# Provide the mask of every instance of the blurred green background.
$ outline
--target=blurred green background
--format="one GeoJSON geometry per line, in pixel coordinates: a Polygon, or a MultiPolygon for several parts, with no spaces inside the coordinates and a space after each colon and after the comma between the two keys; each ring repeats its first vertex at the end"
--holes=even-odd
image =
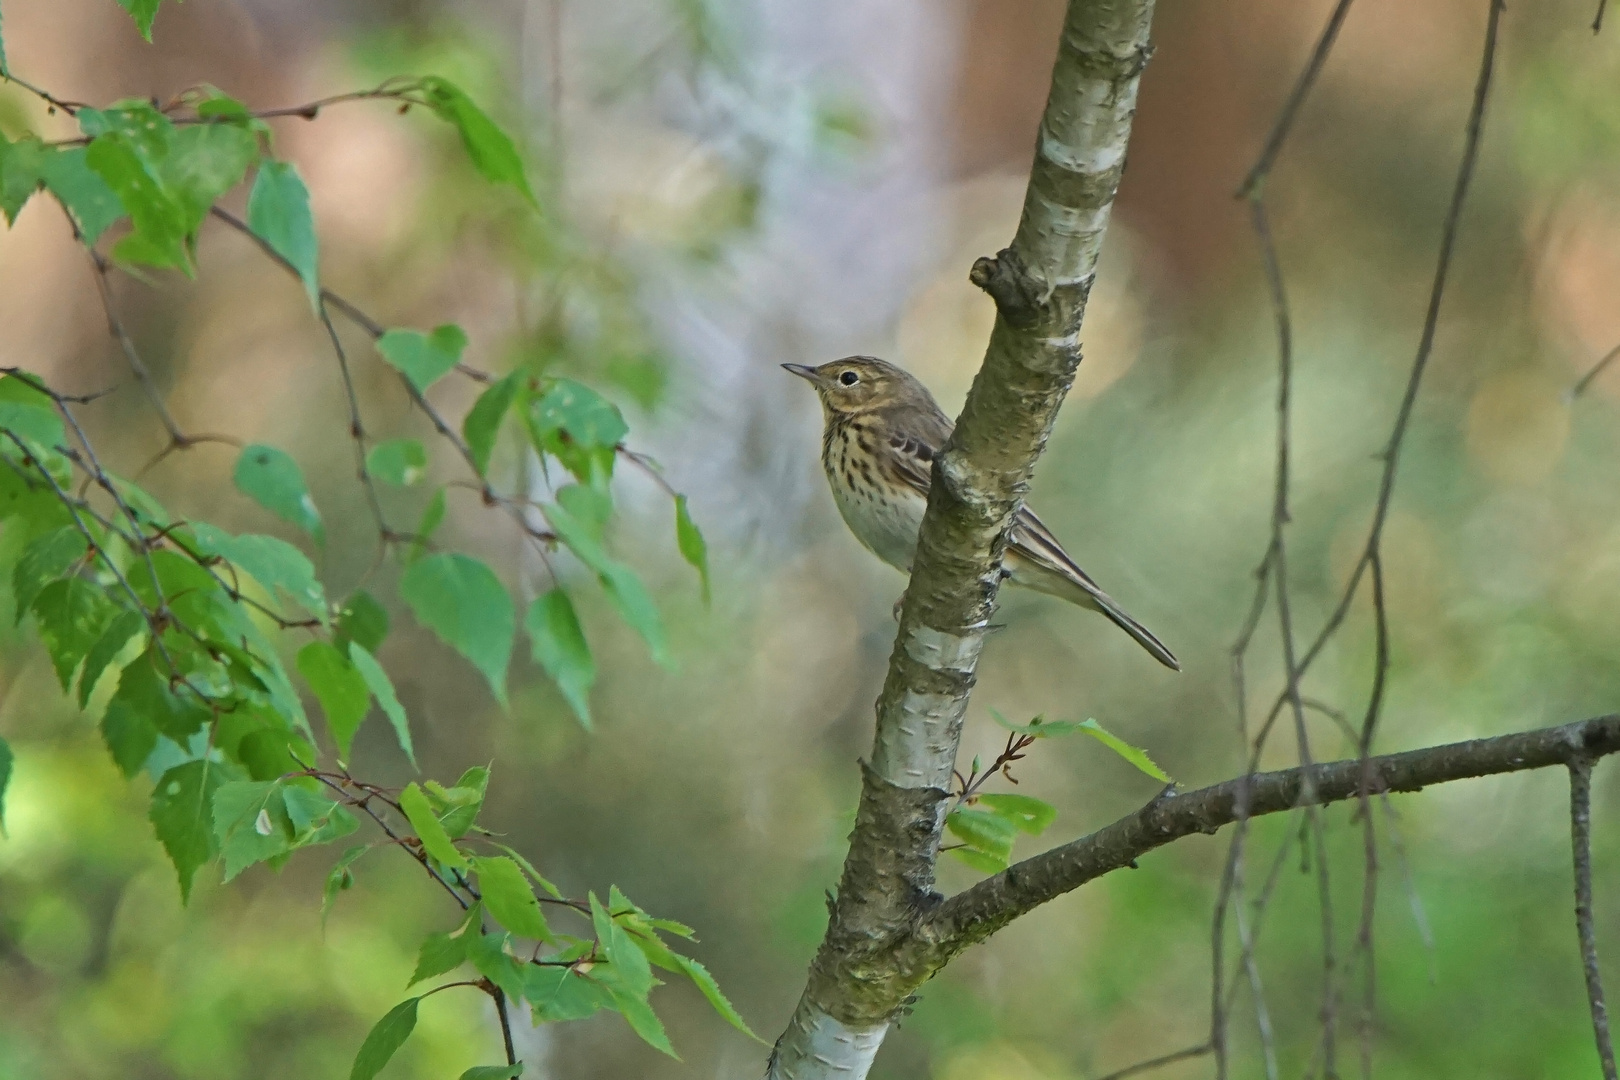
{"type": "MultiPolygon", "coordinates": [[[[605,611],[585,611],[602,670],[588,735],[534,668],[520,661],[511,711],[400,609],[383,656],[410,711],[428,776],[494,761],[490,820],[571,895],[616,883],[645,908],[699,928],[699,955],[759,1033],[774,1038],[794,1006],[835,879],[903,581],[850,540],[824,491],[814,399],[777,366],[867,351],[906,363],[955,411],[977,364],[992,314],[965,269],[1011,237],[1061,12],[1058,0],[783,0],[271,2],[165,4],[148,47],[109,0],[4,0],[6,47],[14,71],[69,98],[101,102],[211,82],[259,107],[293,104],[402,73],[451,73],[526,142],[542,215],[474,183],[437,126],[366,103],[278,124],[278,148],[310,181],[328,282],[390,324],[462,323],[481,367],[539,353],[614,396],[706,528],[717,575],[711,609],[671,552],[667,501],[646,478],[626,473],[617,547],[659,586],[681,668],[666,674],[605,611]]],[[[1187,671],[1171,677],[1103,621],[1042,599],[1010,595],[986,656],[962,754],[993,756],[1003,738],[986,714],[1101,720],[1191,787],[1232,776],[1242,761],[1228,659],[1268,533],[1276,343],[1245,208],[1232,197],[1330,4],[1162,4],[1126,179],[1085,333],[1087,359],[1036,481],[1032,501],[1094,576],[1181,655],[1187,671]]],[[[1620,41],[1590,34],[1591,0],[1510,9],[1479,171],[1385,540],[1394,665],[1379,750],[1506,732],[1605,713],[1620,699],[1620,367],[1573,402],[1565,392],[1620,336],[1620,41]]],[[[420,936],[456,919],[408,860],[372,855],[321,931],[322,854],[198,887],[187,910],[145,819],[146,791],[121,781],[86,718],[61,700],[42,650],[9,628],[0,655],[0,732],[18,751],[0,851],[0,1079],[342,1077],[368,1026],[402,996],[420,936]]],[[[1312,635],[1337,597],[1365,533],[1382,448],[1416,343],[1483,32],[1487,0],[1362,0],[1268,188],[1297,334],[1296,484],[1291,544],[1296,624],[1312,635]]],[[[1379,824],[1377,1074],[1391,1078],[1568,1078],[1597,1074],[1572,922],[1564,779],[1547,771],[1398,796],[1379,824]]],[[[1210,917],[1227,840],[1187,840],[1029,916],[928,985],[883,1052],[875,1076],[948,1080],[1068,1080],[1201,1042],[1208,1028],[1210,917]]],[[[322,571],[334,596],[366,575],[375,543],[350,458],[337,373],[296,288],[231,235],[204,233],[201,280],[120,281],[118,299],[182,426],[275,443],[297,453],[331,526],[322,571]]],[[[163,434],[107,336],[89,270],[58,215],[39,199],[0,240],[0,364],[24,364],[69,391],[122,387],[85,411],[106,454],[129,473],[163,447],[163,434]]],[[[653,996],[685,1061],[659,1057],[614,1015],[520,1034],[529,1077],[756,1077],[765,1056],[683,986],[653,996]]],[[[1295,852],[1287,858],[1257,954],[1282,1075],[1314,1068],[1322,969],[1317,886],[1295,852]]],[[[1091,742],[1042,744],[1015,774],[1061,816],[1023,855],[1095,829],[1152,796],[1153,784],[1091,742]]],[[[443,994],[384,1076],[441,1078],[495,1057],[499,1034],[483,1000],[443,994]]],[[[234,529],[279,527],[229,487],[230,450],[206,445],[162,462],[143,481],[173,505],[234,529]]],[[[1329,809],[1343,1056],[1356,1052],[1361,842],[1349,806],[1329,809]]],[[[1306,684],[1310,695],[1359,718],[1370,685],[1370,613],[1360,602],[1306,684]]],[[[1596,791],[1599,948],[1620,958],[1618,793],[1607,763],[1596,791]]],[[[458,540],[524,583],[532,573],[508,522],[451,489],[458,540]]],[[[356,367],[373,433],[427,435],[386,370],[368,357],[356,367]]],[[[360,732],[357,772],[402,783],[409,769],[375,719],[360,732]]],[[[1267,703],[1280,687],[1275,619],[1268,614],[1249,660],[1252,700],[1267,703]]],[[[1267,1074],[1246,989],[1232,1019],[1236,1076],[1267,1074]]],[[[0,87],[0,130],[58,131],[24,94],[0,87]]],[[[1251,884],[1297,824],[1279,817],[1256,824],[1251,884]]],[[[1316,757],[1352,752],[1330,719],[1311,714],[1316,757]]],[[[976,875],[947,858],[942,886],[959,889],[976,875]]],[[[1266,765],[1292,763],[1292,736],[1273,739],[1266,765]]],[[[1208,1076],[1204,1059],[1156,1075],[1208,1076]]]]}

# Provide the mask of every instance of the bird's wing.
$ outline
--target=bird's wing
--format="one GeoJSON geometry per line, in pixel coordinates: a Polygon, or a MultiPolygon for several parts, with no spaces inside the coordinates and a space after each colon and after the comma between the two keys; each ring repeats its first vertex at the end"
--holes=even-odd
{"type": "Polygon", "coordinates": [[[1094,597],[1106,596],[1097,584],[1069,555],[1045,524],[1026,506],[1019,507],[1008,542],[1017,552],[1037,565],[1072,581],[1094,597]]]}
{"type": "Polygon", "coordinates": [[[911,410],[888,418],[888,444],[893,453],[886,460],[893,465],[895,479],[926,496],[930,488],[932,461],[951,434],[953,424],[936,408],[928,410],[911,410]]]}

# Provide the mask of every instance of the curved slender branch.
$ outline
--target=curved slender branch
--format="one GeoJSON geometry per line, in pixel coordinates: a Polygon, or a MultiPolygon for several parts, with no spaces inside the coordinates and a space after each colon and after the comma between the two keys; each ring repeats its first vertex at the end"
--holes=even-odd
{"type": "Polygon", "coordinates": [[[1591,781],[1592,759],[1580,756],[1568,763],[1571,798],[1571,828],[1576,901],[1575,914],[1597,1050],[1605,1080],[1620,1080],[1612,1039],[1598,959],[1593,914],[1593,895],[1591,861],[1591,781]]]}
{"type": "Polygon", "coordinates": [[[1144,854],[1193,833],[1212,833],[1241,819],[1240,793],[1247,784],[1248,817],[1359,798],[1365,778],[1370,778],[1373,792],[1413,792],[1438,783],[1549,767],[1620,752],[1620,713],[1570,724],[1369,758],[1351,759],[1237,778],[1185,794],[1166,794],[1098,832],[1019,863],[938,905],[918,926],[917,939],[925,961],[936,966],[1025,913],[1100,876],[1130,864],[1144,854]]]}

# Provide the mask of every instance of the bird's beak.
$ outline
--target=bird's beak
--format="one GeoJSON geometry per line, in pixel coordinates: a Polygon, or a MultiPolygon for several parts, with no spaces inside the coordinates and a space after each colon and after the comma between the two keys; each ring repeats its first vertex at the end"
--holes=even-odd
{"type": "Polygon", "coordinates": [[[804,365],[787,363],[781,365],[783,369],[816,384],[819,380],[815,369],[804,365]]]}

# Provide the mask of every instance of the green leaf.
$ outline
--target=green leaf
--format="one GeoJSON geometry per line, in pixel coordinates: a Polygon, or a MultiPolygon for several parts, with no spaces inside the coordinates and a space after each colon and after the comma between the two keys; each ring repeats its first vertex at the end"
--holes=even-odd
{"type": "Polygon", "coordinates": [[[117,690],[109,701],[102,722],[103,734],[115,759],[128,777],[140,769],[160,733],[183,746],[212,719],[212,714],[188,688],[171,689],[166,668],[160,673],[159,668],[164,662],[151,646],[122,670],[117,690]]]}
{"type": "Polygon", "coordinates": [[[423,477],[427,464],[427,453],[421,442],[413,439],[397,439],[379,443],[373,447],[367,456],[367,469],[373,476],[387,484],[404,487],[414,485],[423,477]]]}
{"type": "Polygon", "coordinates": [[[461,1075],[460,1080],[510,1080],[521,1075],[524,1067],[522,1062],[510,1065],[500,1065],[478,1066],[468,1069],[461,1075]]]}
{"type": "Polygon", "coordinates": [[[706,541],[690,516],[686,495],[677,495],[676,500],[676,531],[678,548],[683,558],[700,573],[704,603],[710,603],[710,582],[706,541]]]}
{"type": "Polygon", "coordinates": [[[436,114],[456,127],[471,161],[480,174],[493,183],[512,185],[532,203],[536,201],[526,179],[522,162],[512,141],[459,87],[440,77],[426,77],[420,84],[430,106],[436,114]]]}
{"type": "Polygon", "coordinates": [[[615,449],[628,432],[628,427],[617,407],[588,386],[569,379],[557,379],[552,381],[544,393],[531,400],[527,412],[531,436],[538,451],[551,454],[582,482],[596,484],[611,476],[615,449]]]}
{"type": "Polygon", "coordinates": [[[961,808],[951,812],[946,819],[946,828],[970,847],[985,854],[1002,860],[1003,866],[1010,857],[1018,827],[1010,820],[988,811],[961,808]]]}
{"type": "Polygon", "coordinates": [[[158,838],[167,852],[177,872],[183,903],[187,901],[195,871],[214,857],[217,850],[212,824],[212,801],[224,778],[218,764],[205,760],[185,762],[165,772],[156,784],[152,795],[149,817],[158,838]]]}
{"type": "Polygon", "coordinates": [[[357,643],[369,653],[375,654],[388,634],[390,622],[387,612],[368,591],[361,589],[352,594],[339,612],[335,628],[337,641],[341,645],[345,640],[357,643]]]}
{"type": "Polygon", "coordinates": [[[212,123],[192,125],[177,129],[172,137],[162,169],[162,180],[187,211],[187,232],[194,234],[215,201],[241,182],[247,170],[260,156],[257,137],[244,127],[233,124],[212,123]]]}
{"type": "Polygon", "coordinates": [[[1056,809],[1042,800],[1018,794],[990,794],[977,796],[975,803],[1012,823],[1017,829],[1031,835],[1040,835],[1056,818],[1056,809]]]}
{"type": "Polygon", "coordinates": [[[285,854],[291,850],[294,830],[288,816],[280,782],[233,781],[222,785],[214,795],[212,813],[213,835],[224,857],[225,867],[224,880],[228,882],[250,866],[285,854]]]}
{"type": "Polygon", "coordinates": [[[32,603],[40,635],[65,693],[71,692],[74,672],[119,612],[101,588],[79,578],[71,577],[53,582],[40,591],[32,603]]]}
{"type": "Polygon", "coordinates": [[[64,526],[31,541],[24,549],[13,570],[12,583],[17,622],[30,609],[36,596],[49,584],[63,576],[87,554],[89,544],[76,526],[64,526]]]}
{"type": "Polygon", "coordinates": [[[659,611],[651,596],[635,573],[622,564],[613,564],[602,576],[602,586],[623,619],[642,636],[655,663],[671,671],[675,665],[668,647],[668,640],[659,611]]]}
{"type": "Polygon", "coordinates": [[[479,887],[485,909],[504,928],[522,937],[543,941],[552,941],[553,937],[529,883],[515,861],[503,856],[475,857],[471,860],[473,870],[477,873],[479,887]]]}
{"type": "MultiPolygon", "coordinates": [[[[46,449],[52,449],[66,443],[64,427],[53,401],[41,388],[45,383],[30,373],[0,375],[0,430],[13,433],[46,449]]],[[[0,450],[9,453],[15,452],[15,443],[6,438],[0,450]]]]}
{"type": "Polygon", "coordinates": [[[89,164],[87,147],[61,148],[43,158],[42,165],[43,178],[47,187],[73,216],[85,243],[93,245],[109,226],[127,214],[117,194],[89,164]]]}
{"type": "Polygon", "coordinates": [[[1140,771],[1152,778],[1164,783],[1172,783],[1171,778],[1153,762],[1145,751],[1119,738],[1106,730],[1094,719],[1089,718],[1078,725],[1079,729],[1091,735],[1140,771]]]}
{"type": "Polygon", "coordinates": [[[532,966],[526,966],[523,973],[524,997],[530,1004],[533,1021],[539,1023],[581,1019],[592,1015],[601,1009],[613,1007],[613,1000],[606,987],[571,967],[563,966],[532,966]]]}
{"type": "Polygon", "coordinates": [[[86,152],[85,163],[99,176],[129,214],[133,230],[114,247],[114,256],[124,261],[191,271],[185,243],[191,228],[191,213],[159,177],[174,129],[168,119],[147,103],[136,103],[104,112],[82,108],[77,115],[82,130],[94,137],[86,152]]]}
{"type": "Polygon", "coordinates": [[[293,828],[293,847],[304,847],[328,843],[352,834],[359,826],[358,820],[349,809],[326,795],[322,790],[308,788],[295,783],[283,785],[283,796],[288,818],[293,828]]]}
{"type": "Polygon", "coordinates": [[[370,691],[368,682],[356,666],[333,645],[324,641],[314,641],[304,646],[297,655],[297,667],[319,700],[341,760],[348,760],[353,737],[370,708],[370,691]]]}
{"type": "Polygon", "coordinates": [[[455,840],[464,836],[474,825],[484,802],[489,778],[489,769],[483,766],[474,766],[465,770],[454,786],[447,789],[431,780],[425,782],[424,787],[447,834],[455,840]]]}
{"type": "Polygon", "coordinates": [[[296,270],[303,282],[312,307],[319,309],[318,246],[309,205],[308,191],[294,166],[288,162],[267,161],[260,165],[248,202],[248,222],[251,230],[296,270]]]}
{"type": "Polygon", "coordinates": [[[514,373],[492,384],[481,394],[463,421],[463,434],[479,476],[485,475],[497,438],[500,427],[518,389],[519,377],[514,373]]]}
{"type": "Polygon", "coordinates": [[[757,1041],[765,1042],[752,1031],[720,989],[716,980],[699,961],[675,953],[675,958],[681,970],[695,985],[718,1014],[733,1026],[757,1041]]]}
{"type": "Polygon", "coordinates": [[[371,1029],[357,1055],[350,1074],[350,1080],[373,1080],[408,1038],[416,1026],[419,997],[412,997],[396,1006],[371,1029]]]}
{"type": "Polygon", "coordinates": [[[191,526],[201,554],[223,558],[255,579],[274,595],[278,588],[318,619],[325,620],[327,616],[327,603],[324,590],[309,559],[297,548],[277,538],[258,534],[245,534],[235,537],[204,522],[196,522],[191,526]]]}
{"type": "Polygon", "coordinates": [[[413,564],[425,554],[432,538],[443,521],[447,507],[445,489],[439,488],[433,495],[426,506],[415,531],[413,541],[403,557],[403,562],[407,565],[413,564]]]}
{"type": "Polygon", "coordinates": [[[265,444],[251,444],[241,452],[235,468],[234,481],[238,489],[275,515],[309,533],[319,542],[324,542],[324,533],[319,512],[310,496],[301,470],[295,460],[283,451],[265,444]]]}
{"type": "Polygon", "coordinates": [[[441,553],[422,557],[407,568],[400,581],[400,591],[419,622],[433,630],[444,642],[459,652],[484,674],[498,700],[504,707],[507,702],[505,680],[515,632],[515,615],[511,598],[492,570],[479,560],[459,553],[441,553]]]}
{"type": "Polygon", "coordinates": [[[663,1026],[644,996],[634,996],[609,985],[615,1006],[625,1018],[637,1035],[650,1045],[673,1058],[679,1060],[663,1026]]]}
{"type": "Polygon", "coordinates": [[[0,31],[0,77],[9,78],[10,73],[5,54],[3,39],[3,31],[0,31]]]}
{"type": "Polygon", "coordinates": [[[468,957],[476,969],[505,993],[508,998],[515,1000],[522,997],[524,992],[523,967],[506,952],[505,945],[508,935],[504,933],[486,933],[478,932],[471,936],[468,945],[468,957]]]}
{"type": "Polygon", "coordinates": [[[1082,723],[1074,721],[1048,721],[1042,716],[1035,716],[1028,725],[1020,725],[1009,721],[994,708],[988,710],[995,722],[999,725],[1018,734],[1039,738],[1058,737],[1076,733],[1082,730],[1082,723]]]}
{"type": "Polygon", "coordinates": [[[378,351],[389,364],[401,372],[418,392],[422,392],[456,366],[467,344],[467,337],[460,327],[453,324],[443,324],[428,334],[406,329],[391,329],[375,341],[378,351]]]}
{"type": "Polygon", "coordinates": [[[11,143],[0,134],[0,212],[10,224],[14,224],[22,208],[40,187],[46,160],[50,152],[38,139],[30,136],[11,143]]]}
{"type": "Polygon", "coordinates": [[[5,835],[5,797],[14,766],[14,754],[9,745],[4,739],[0,737],[0,835],[5,835]]]}
{"type": "Polygon", "coordinates": [[[429,934],[420,947],[416,966],[407,988],[427,979],[452,971],[467,960],[469,939],[479,933],[477,925],[479,908],[476,903],[468,912],[468,917],[451,933],[438,932],[429,934]]]}
{"type": "Polygon", "coordinates": [[[426,796],[418,785],[414,781],[405,787],[400,796],[400,805],[421,842],[426,853],[446,867],[464,871],[468,869],[468,861],[455,847],[440,821],[434,814],[426,796]]]}
{"type": "Polygon", "coordinates": [[[593,927],[608,964],[608,970],[594,972],[609,987],[631,997],[644,999],[654,986],[654,979],[646,956],[624,928],[617,923],[593,893],[589,897],[593,927]]]}
{"type": "Polygon", "coordinates": [[[553,897],[557,899],[562,899],[562,894],[552,883],[542,876],[531,862],[519,852],[507,845],[498,842],[494,845],[515,861],[531,879],[553,897]]]}
{"type": "Polygon", "coordinates": [[[160,4],[161,0],[118,0],[119,4],[130,14],[143,38],[149,43],[151,42],[151,28],[160,4]]]}
{"type": "Polygon", "coordinates": [[[371,654],[356,640],[350,640],[348,649],[349,659],[382,709],[394,730],[397,739],[413,768],[417,767],[407,715],[386,672],[371,654]]]}
{"type": "Polygon", "coordinates": [[[525,629],[530,638],[534,658],[554,681],[583,726],[589,731],[592,725],[588,696],[596,678],[595,664],[570,598],[559,587],[539,597],[531,605],[525,617],[525,629]]]}
{"type": "Polygon", "coordinates": [[[323,887],[321,914],[322,929],[324,934],[326,920],[339,893],[353,887],[354,879],[351,868],[354,862],[369,850],[369,845],[357,845],[345,850],[329,872],[323,887]]]}
{"type": "Polygon", "coordinates": [[[996,874],[1008,868],[1009,859],[972,848],[959,847],[950,850],[949,854],[974,869],[986,874],[996,874]]]}

